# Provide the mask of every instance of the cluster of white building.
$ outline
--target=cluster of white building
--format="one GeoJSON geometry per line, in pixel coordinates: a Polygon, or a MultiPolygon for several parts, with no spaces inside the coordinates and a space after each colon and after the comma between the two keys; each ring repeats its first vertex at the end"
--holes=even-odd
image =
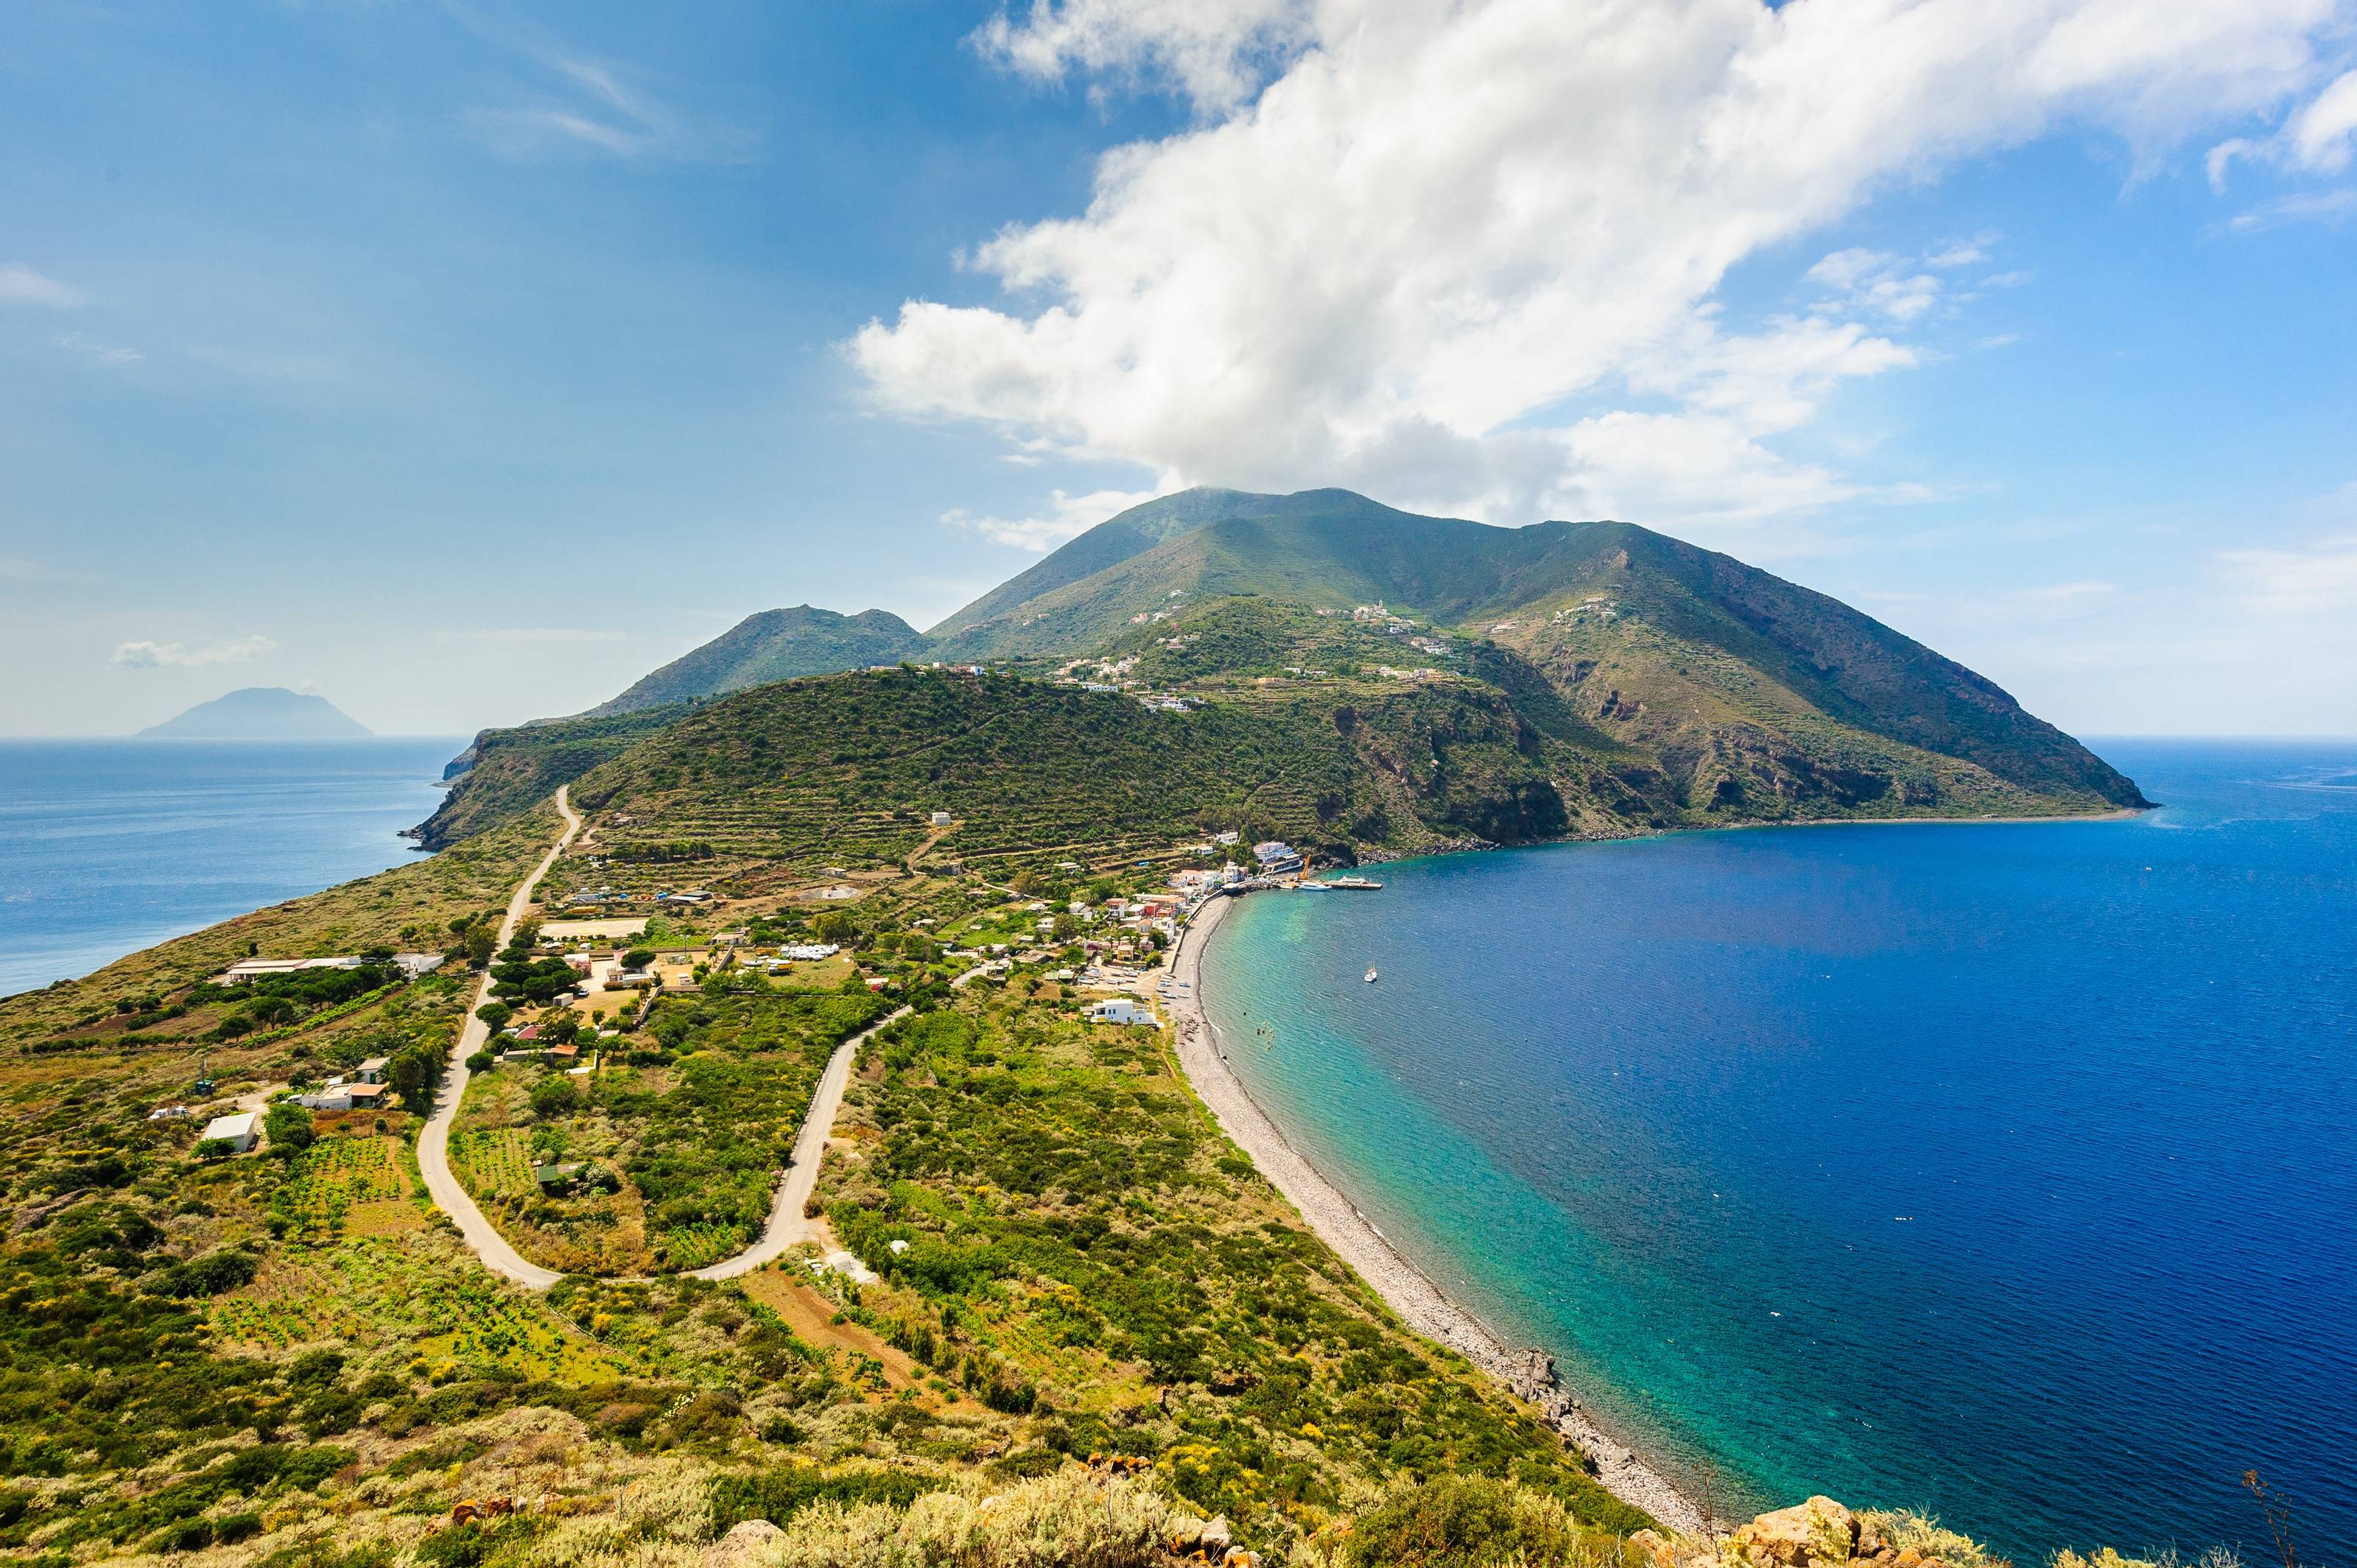
{"type": "Polygon", "coordinates": [[[223,973],[214,978],[213,983],[222,985],[240,984],[249,981],[311,970],[353,970],[373,962],[387,962],[399,969],[405,978],[414,980],[439,968],[445,961],[442,953],[393,953],[388,959],[375,960],[360,954],[303,959],[249,958],[233,962],[223,973]]]}

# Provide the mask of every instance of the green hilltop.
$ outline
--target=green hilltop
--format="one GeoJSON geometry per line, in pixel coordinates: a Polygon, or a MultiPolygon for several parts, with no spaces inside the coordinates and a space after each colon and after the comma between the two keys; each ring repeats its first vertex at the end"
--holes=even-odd
{"type": "Polygon", "coordinates": [[[1834,598],[1633,524],[1552,522],[1511,529],[1402,512],[1339,489],[1280,497],[1199,489],[1145,504],[1100,525],[921,636],[877,611],[852,618],[804,608],[756,617],[581,718],[484,734],[469,757],[480,759],[422,835],[445,844],[630,753],[624,770],[592,784],[692,823],[721,811],[751,822],[774,800],[786,814],[761,831],[781,854],[828,853],[802,824],[823,821],[848,846],[879,811],[917,811],[926,797],[985,801],[1005,841],[1046,843],[1115,798],[1152,800],[1158,818],[1114,817],[1143,834],[1243,810],[1342,859],[1442,845],[1845,816],[2049,814],[2143,807],[2136,786],[1984,678],[1834,598]],[[1022,684],[986,681],[958,700],[954,721],[894,682],[759,683],[885,663],[892,657],[1102,687],[1078,730],[1065,706],[1022,684]],[[904,733],[924,768],[911,780],[880,755],[856,766],[837,756],[904,733]],[[726,800],[695,801],[695,780],[732,780],[726,800]],[[1135,696],[1185,699],[1189,714],[1147,711],[1135,696]],[[813,817],[813,790],[839,803],[813,817]]]}
{"type": "Polygon", "coordinates": [[[586,712],[581,717],[599,718],[710,697],[782,679],[891,662],[912,656],[926,648],[926,639],[895,615],[874,608],[850,616],[806,605],[752,615],[719,637],[645,676],[618,696],[586,712]]]}

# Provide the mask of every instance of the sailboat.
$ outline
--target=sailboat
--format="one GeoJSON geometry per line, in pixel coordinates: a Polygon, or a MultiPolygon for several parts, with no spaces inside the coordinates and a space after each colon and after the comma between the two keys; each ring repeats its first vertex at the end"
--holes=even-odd
{"type": "Polygon", "coordinates": [[[1363,977],[1366,983],[1374,983],[1378,979],[1378,971],[1373,967],[1370,967],[1363,977]]]}

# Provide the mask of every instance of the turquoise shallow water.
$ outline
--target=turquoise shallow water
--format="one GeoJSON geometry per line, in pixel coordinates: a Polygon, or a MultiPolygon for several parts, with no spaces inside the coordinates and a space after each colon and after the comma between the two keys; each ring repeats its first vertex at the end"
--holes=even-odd
{"type": "Polygon", "coordinates": [[[2305,1557],[2346,1562],[2357,1545],[2357,746],[2115,742],[2102,749],[2168,808],[2127,822],[1813,828],[1697,834],[1435,859],[1383,868],[1383,893],[1248,897],[1206,955],[1205,995],[1240,1074],[1286,1133],[1414,1261],[1510,1341],[1549,1348],[1614,1427],[1732,1512],[1810,1493],[1926,1507],[2033,1563],[2061,1544],[2270,1548],[2238,1477],[2254,1466],[2296,1498],[2305,1557]]]}

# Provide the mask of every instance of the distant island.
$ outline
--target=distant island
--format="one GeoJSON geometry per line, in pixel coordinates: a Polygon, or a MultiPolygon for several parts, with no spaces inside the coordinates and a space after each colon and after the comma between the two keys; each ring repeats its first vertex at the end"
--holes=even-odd
{"type": "Polygon", "coordinates": [[[244,688],[196,705],[171,719],[136,732],[136,738],[243,739],[333,739],[368,736],[372,733],[321,697],[282,688],[244,688]]]}

